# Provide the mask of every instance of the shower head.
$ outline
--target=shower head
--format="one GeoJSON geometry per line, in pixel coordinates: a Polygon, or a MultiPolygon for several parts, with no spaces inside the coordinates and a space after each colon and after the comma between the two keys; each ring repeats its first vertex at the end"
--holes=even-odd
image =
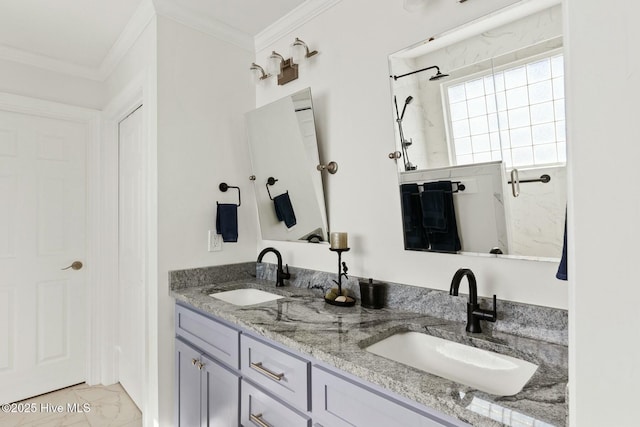
{"type": "Polygon", "coordinates": [[[413,99],[413,97],[412,96],[408,96],[405,100],[405,103],[400,116],[400,120],[402,120],[404,116],[406,109],[407,105],[411,103],[413,99]]]}
{"type": "Polygon", "coordinates": [[[431,81],[435,81],[449,76],[450,75],[441,73],[439,69],[438,69],[436,74],[429,79],[431,81]]]}

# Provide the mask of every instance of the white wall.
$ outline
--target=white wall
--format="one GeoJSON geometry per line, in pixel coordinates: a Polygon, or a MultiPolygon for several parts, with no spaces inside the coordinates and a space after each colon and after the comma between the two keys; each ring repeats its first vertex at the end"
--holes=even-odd
{"type": "Polygon", "coordinates": [[[640,154],[637,98],[640,93],[640,58],[638,52],[640,4],[628,1],[566,0],[564,17],[568,28],[567,47],[567,85],[569,168],[569,228],[570,326],[570,418],[572,426],[587,427],[611,426],[624,427],[639,425],[637,409],[637,386],[640,382],[640,346],[638,327],[638,305],[640,289],[634,268],[640,257],[640,199],[635,185],[638,180],[638,161],[640,154]]]}
{"type": "Polygon", "coordinates": [[[174,354],[173,350],[174,332],[173,318],[174,302],[169,296],[168,271],[173,270],[255,260],[258,230],[253,186],[249,180],[250,168],[243,115],[253,107],[255,91],[247,76],[253,54],[163,17],[158,17],[158,24],[158,296],[158,354],[160,426],[174,425],[174,354]],[[222,182],[241,187],[243,202],[238,210],[239,236],[237,243],[223,243],[223,251],[208,253],[207,248],[207,230],[215,229],[215,201],[232,202],[238,197],[235,191],[219,192],[218,185],[222,182]]]}
{"type": "Polygon", "coordinates": [[[0,59],[0,91],[24,96],[94,109],[99,109],[105,105],[104,85],[100,82],[63,74],[15,62],[0,59]]]}
{"type": "MultiPolygon", "coordinates": [[[[472,268],[478,277],[479,293],[485,297],[496,293],[498,298],[567,309],[567,284],[555,279],[557,263],[497,259],[404,251],[403,244],[399,191],[395,164],[386,155],[395,149],[394,127],[390,98],[388,55],[412,44],[477,18],[514,2],[510,0],[490,0],[461,3],[453,1],[433,1],[424,14],[405,12],[400,1],[378,2],[374,8],[365,0],[345,0],[257,53],[256,62],[264,65],[272,49],[285,55],[296,36],[321,53],[299,67],[300,79],[280,87],[271,79],[257,86],[257,105],[261,106],[307,86],[311,86],[323,161],[335,160],[340,166],[339,172],[326,179],[330,229],[349,232],[351,251],[344,258],[354,275],[399,282],[439,289],[448,289],[451,278],[459,267],[472,268]]],[[[322,246],[283,242],[263,241],[260,246],[273,245],[282,251],[285,261],[294,266],[330,271],[335,271],[335,255],[322,246]]]]}

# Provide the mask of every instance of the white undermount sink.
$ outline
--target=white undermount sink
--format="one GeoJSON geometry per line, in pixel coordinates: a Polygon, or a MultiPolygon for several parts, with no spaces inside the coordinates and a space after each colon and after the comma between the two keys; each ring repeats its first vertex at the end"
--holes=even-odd
{"type": "Polygon", "coordinates": [[[209,294],[210,296],[235,305],[240,306],[245,306],[258,304],[283,298],[283,296],[252,288],[245,288],[243,289],[239,289],[209,294]]]}
{"type": "Polygon", "coordinates": [[[529,362],[512,357],[450,341],[418,332],[406,332],[393,335],[366,348],[366,350],[372,353],[477,389],[497,396],[509,396],[519,393],[535,372],[538,366],[529,362]]]}

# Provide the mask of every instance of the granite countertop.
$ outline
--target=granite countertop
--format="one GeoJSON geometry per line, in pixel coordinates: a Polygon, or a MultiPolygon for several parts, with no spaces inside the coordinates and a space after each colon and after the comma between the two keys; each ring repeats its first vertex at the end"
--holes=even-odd
{"type": "Polygon", "coordinates": [[[465,324],[416,313],[388,308],[377,310],[363,308],[359,305],[352,307],[337,307],[326,304],[322,299],[323,291],[289,286],[277,288],[273,282],[260,279],[245,279],[171,290],[171,294],[177,301],[188,304],[323,362],[417,402],[475,426],[529,426],[542,427],[566,425],[567,347],[496,331],[471,334],[465,332],[465,324]],[[538,370],[520,393],[505,397],[495,396],[384,358],[367,352],[364,348],[388,336],[405,331],[417,331],[523,359],[539,365],[538,370]],[[209,293],[251,287],[286,296],[281,299],[251,306],[239,307],[211,297],[209,293]]]}

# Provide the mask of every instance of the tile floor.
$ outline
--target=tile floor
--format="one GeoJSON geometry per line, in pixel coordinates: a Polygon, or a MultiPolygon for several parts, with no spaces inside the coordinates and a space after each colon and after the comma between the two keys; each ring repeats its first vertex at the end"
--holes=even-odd
{"type": "Polygon", "coordinates": [[[26,406],[34,411],[30,413],[8,413],[0,410],[0,427],[60,427],[64,426],[85,427],[140,427],[142,423],[142,414],[119,383],[108,386],[89,386],[83,383],[70,387],[19,402],[14,409],[24,410],[26,406]],[[58,413],[53,412],[58,409],[62,410],[58,413]]]}

